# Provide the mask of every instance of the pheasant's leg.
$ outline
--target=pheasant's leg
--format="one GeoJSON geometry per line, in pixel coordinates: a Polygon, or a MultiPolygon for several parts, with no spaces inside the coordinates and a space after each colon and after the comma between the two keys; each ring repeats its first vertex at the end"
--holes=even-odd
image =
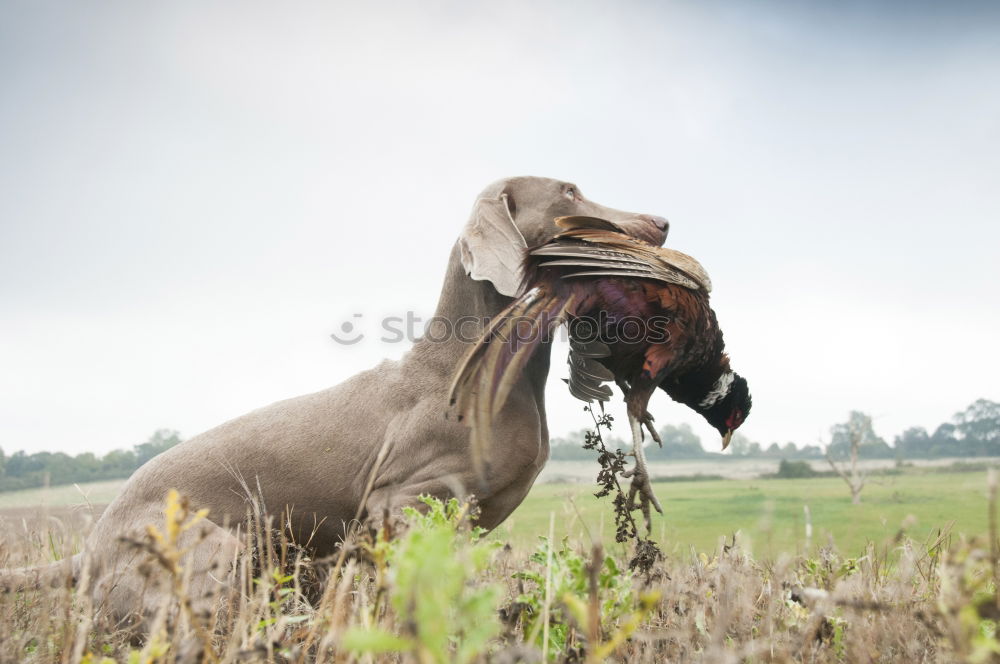
{"type": "MultiPolygon", "coordinates": [[[[654,441],[662,448],[662,441],[658,433],[653,425],[654,418],[648,411],[644,410],[643,414],[640,419],[641,423],[648,431],[654,441]]],[[[627,401],[631,390],[630,385],[625,381],[621,379],[616,379],[616,383],[627,401]]]]}
{"type": "Polygon", "coordinates": [[[651,485],[642,444],[643,434],[640,419],[629,412],[629,420],[633,437],[633,450],[632,454],[635,458],[635,467],[623,475],[627,477],[632,477],[628,499],[628,509],[635,509],[635,497],[639,496],[639,506],[643,515],[647,532],[651,533],[651,522],[650,503],[654,506],[659,513],[663,515],[663,510],[653,492],[651,485]]]}

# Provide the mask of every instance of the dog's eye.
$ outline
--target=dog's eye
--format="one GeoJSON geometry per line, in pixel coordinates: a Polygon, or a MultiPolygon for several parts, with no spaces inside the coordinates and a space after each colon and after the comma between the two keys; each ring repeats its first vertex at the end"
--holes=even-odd
{"type": "Polygon", "coordinates": [[[564,195],[571,200],[576,200],[580,197],[575,187],[569,187],[565,189],[564,195]]]}

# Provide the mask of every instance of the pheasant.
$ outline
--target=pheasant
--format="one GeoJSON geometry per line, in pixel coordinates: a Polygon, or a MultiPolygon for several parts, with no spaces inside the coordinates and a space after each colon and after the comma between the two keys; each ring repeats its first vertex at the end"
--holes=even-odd
{"type": "Polygon", "coordinates": [[[459,366],[451,387],[450,400],[460,419],[472,427],[471,442],[477,474],[483,478],[483,452],[491,442],[492,421],[504,404],[521,370],[537,349],[551,340],[558,325],[568,325],[570,341],[568,388],[573,396],[589,403],[609,401],[613,393],[607,382],[614,381],[624,394],[635,460],[629,496],[630,509],[638,495],[648,531],[651,505],[662,514],[662,509],[652,490],[643,448],[644,428],[659,442],[646,406],[658,386],[672,398],[701,414],[722,436],[723,450],[750,412],[751,398],[746,380],[731,369],[722,334],[709,303],[711,281],[699,262],[676,250],[653,246],[620,232],[611,222],[593,217],[561,217],[555,222],[563,231],[547,243],[527,251],[520,294],[496,317],[459,366]]]}

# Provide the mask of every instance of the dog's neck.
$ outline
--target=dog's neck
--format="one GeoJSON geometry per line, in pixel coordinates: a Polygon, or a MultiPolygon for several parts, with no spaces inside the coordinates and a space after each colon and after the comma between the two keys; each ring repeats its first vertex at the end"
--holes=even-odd
{"type": "MultiPolygon", "coordinates": [[[[510,302],[510,298],[500,295],[489,282],[471,280],[461,262],[457,243],[452,252],[434,318],[422,338],[416,341],[411,352],[411,358],[425,365],[429,365],[446,374],[448,385],[459,363],[471,347],[479,338],[486,324],[497,316],[510,302]],[[450,324],[451,330],[445,329],[450,324]]],[[[544,389],[548,374],[550,349],[549,344],[544,344],[525,367],[524,378],[530,385],[538,410],[544,422],[544,389]]]]}

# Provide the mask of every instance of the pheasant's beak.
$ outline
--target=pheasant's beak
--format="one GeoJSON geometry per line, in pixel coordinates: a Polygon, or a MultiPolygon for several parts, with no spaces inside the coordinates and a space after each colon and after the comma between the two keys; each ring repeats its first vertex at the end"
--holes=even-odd
{"type": "Polygon", "coordinates": [[[731,441],[734,432],[730,428],[723,437],[722,442],[722,449],[725,450],[729,445],[731,441]]]}

